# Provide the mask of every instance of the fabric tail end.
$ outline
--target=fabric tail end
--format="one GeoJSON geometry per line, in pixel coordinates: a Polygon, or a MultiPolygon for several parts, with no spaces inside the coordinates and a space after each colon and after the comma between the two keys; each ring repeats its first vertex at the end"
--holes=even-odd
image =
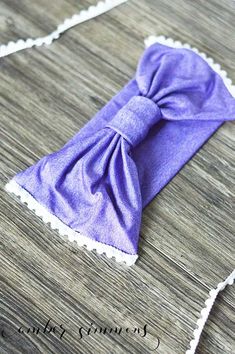
{"type": "Polygon", "coordinates": [[[105,254],[109,259],[113,258],[120,263],[124,263],[128,266],[132,266],[136,261],[139,255],[135,254],[129,254],[122,251],[112,246],[91,239],[72,229],[68,226],[64,224],[61,220],[51,213],[43,206],[28,192],[22,187],[12,178],[5,186],[6,191],[15,195],[20,199],[22,203],[26,204],[29,209],[35,212],[35,214],[41,218],[45,223],[50,224],[51,228],[57,230],[60,236],[66,236],[70,242],[75,242],[81,247],[86,247],[90,251],[94,250],[100,255],[105,254]]]}

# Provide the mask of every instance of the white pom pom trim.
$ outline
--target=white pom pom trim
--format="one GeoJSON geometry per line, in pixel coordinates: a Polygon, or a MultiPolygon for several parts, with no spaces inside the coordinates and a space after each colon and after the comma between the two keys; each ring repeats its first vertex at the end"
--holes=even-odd
{"type": "Polygon", "coordinates": [[[53,41],[59,38],[61,34],[73,27],[79,24],[89,20],[98,16],[110,10],[127,1],[128,0],[105,0],[99,2],[94,6],[90,6],[87,10],[83,10],[79,13],[74,15],[70,18],[65,20],[62,24],[59,25],[55,31],[44,37],[40,37],[35,39],[29,38],[25,40],[20,39],[15,42],[11,41],[5,45],[0,45],[0,58],[19,51],[30,48],[34,46],[50,45],[53,41]]]}
{"type": "Polygon", "coordinates": [[[206,307],[201,310],[200,318],[197,321],[197,328],[193,331],[194,337],[192,341],[191,339],[190,345],[190,349],[186,350],[186,354],[195,354],[197,347],[199,343],[202,332],[214,303],[220,291],[221,292],[227,285],[231,285],[234,283],[235,279],[235,268],[232,273],[227,277],[225,281],[218,284],[216,289],[212,289],[209,293],[209,297],[205,302],[206,307]]]}

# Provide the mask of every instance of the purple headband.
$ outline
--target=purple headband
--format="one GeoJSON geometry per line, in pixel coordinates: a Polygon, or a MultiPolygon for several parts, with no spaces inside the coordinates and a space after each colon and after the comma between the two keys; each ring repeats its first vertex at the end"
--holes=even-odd
{"type": "Polygon", "coordinates": [[[232,95],[233,86],[230,92],[222,78],[216,71],[223,73],[218,66],[212,68],[208,62],[192,50],[183,48],[174,48],[156,43],[145,50],[138,64],[135,77],[60,150],[45,157],[26,170],[18,174],[7,184],[6,189],[20,196],[22,201],[27,203],[29,208],[33,210],[61,234],[67,235],[70,241],[77,241],[78,245],[85,245],[89,250],[96,249],[98,253],[105,253],[109,258],[113,257],[130,265],[136,262],[142,210],[196,152],[224,121],[235,119],[235,100],[232,95]]]}

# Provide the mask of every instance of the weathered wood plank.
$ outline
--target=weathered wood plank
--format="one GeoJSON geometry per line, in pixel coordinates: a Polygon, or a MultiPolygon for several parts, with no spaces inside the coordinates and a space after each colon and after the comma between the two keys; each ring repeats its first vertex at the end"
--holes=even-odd
{"type": "MultiPolygon", "coordinates": [[[[185,352],[197,319],[209,291],[234,268],[235,259],[234,250],[234,171],[235,123],[226,123],[152,202],[144,211],[140,247],[140,258],[137,264],[130,269],[68,244],[25,207],[3,190],[5,182],[16,173],[29,166],[43,156],[58,149],[96,113],[133,75],[137,61],[144,48],[143,41],[146,36],[152,34],[164,34],[196,46],[222,64],[235,82],[235,34],[234,30],[235,2],[230,0],[198,2],[182,0],[172,2],[147,0],[139,2],[133,0],[94,20],[83,24],[66,33],[50,47],[33,49],[15,54],[0,60],[0,94],[3,161],[1,171],[1,241],[0,257],[2,285],[1,326],[7,336],[21,327],[39,326],[41,332],[50,317],[56,326],[62,324],[66,331],[60,340],[61,330],[52,334],[19,334],[6,338],[0,337],[1,353],[133,353],[149,353],[160,338],[160,345],[156,352],[163,354],[176,354],[185,352]],[[123,327],[123,334],[92,334],[79,340],[79,330],[81,326],[88,328],[92,322],[93,326],[112,327],[123,327]],[[147,334],[143,339],[139,334],[125,333],[125,328],[143,327],[147,323],[147,334]]],[[[4,42],[21,37],[45,35],[51,31],[64,19],[95,1],[58,0],[52,3],[31,1],[0,0],[0,42],[4,42]]],[[[235,288],[229,287],[218,299],[205,329],[198,353],[232,353],[235,349],[235,288]]]]}

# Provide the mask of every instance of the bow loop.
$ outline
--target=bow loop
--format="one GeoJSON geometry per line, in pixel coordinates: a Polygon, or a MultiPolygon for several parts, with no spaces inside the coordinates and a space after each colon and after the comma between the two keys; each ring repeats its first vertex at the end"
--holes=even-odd
{"type": "Polygon", "coordinates": [[[126,139],[133,147],[139,144],[146,136],[151,127],[158,122],[161,117],[161,112],[158,106],[151,99],[141,96],[135,96],[121,109],[120,109],[113,119],[106,126],[114,130],[126,139]]]}
{"type": "Polygon", "coordinates": [[[136,75],[136,80],[141,94],[155,102],[161,110],[162,118],[168,120],[202,120],[206,121],[210,120],[219,121],[222,119],[227,120],[231,120],[235,118],[235,100],[229,92],[222,79],[210,66],[205,60],[191,50],[183,48],[177,49],[159,44],[154,44],[146,50],[139,62],[136,75]]]}

